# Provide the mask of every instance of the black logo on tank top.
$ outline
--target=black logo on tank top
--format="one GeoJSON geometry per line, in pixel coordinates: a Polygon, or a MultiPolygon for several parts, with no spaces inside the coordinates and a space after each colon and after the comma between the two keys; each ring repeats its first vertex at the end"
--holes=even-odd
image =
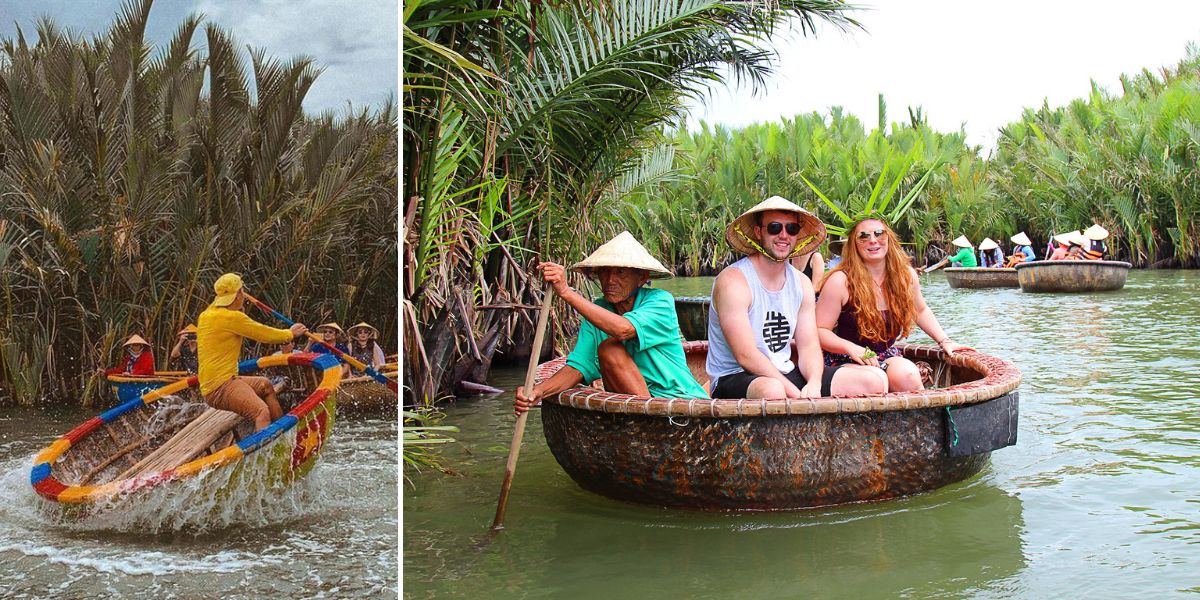
{"type": "Polygon", "coordinates": [[[762,338],[768,348],[773,352],[778,352],[787,346],[790,330],[789,324],[783,314],[773,311],[769,311],[765,317],[762,333],[762,338]]]}

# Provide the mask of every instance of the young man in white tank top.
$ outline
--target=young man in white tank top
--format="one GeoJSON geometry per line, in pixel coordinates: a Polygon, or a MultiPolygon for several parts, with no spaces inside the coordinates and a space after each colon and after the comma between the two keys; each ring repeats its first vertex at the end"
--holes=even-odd
{"type": "Polygon", "coordinates": [[[812,283],[788,262],[790,258],[816,249],[826,237],[824,225],[813,215],[782,197],[773,196],[742,214],[727,229],[726,238],[732,247],[746,256],[723,270],[714,283],[708,326],[709,348],[706,369],[712,381],[712,398],[807,398],[835,395],[853,395],[883,393],[882,383],[875,377],[865,377],[851,369],[844,371],[824,366],[815,323],[815,301],[812,283]],[[794,341],[797,361],[793,362],[789,341],[794,341]]]}

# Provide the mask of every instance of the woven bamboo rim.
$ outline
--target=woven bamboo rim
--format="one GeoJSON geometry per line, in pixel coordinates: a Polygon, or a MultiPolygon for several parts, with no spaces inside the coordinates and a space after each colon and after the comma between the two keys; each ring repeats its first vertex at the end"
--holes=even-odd
{"type": "MultiPolygon", "coordinates": [[[[907,358],[935,359],[985,374],[981,379],[940,389],[872,396],[838,397],[825,397],[810,399],[741,399],[733,400],[653,398],[611,393],[589,387],[576,386],[545,400],[559,405],[598,412],[631,414],[652,416],[718,418],[877,412],[944,407],[976,403],[998,397],[1017,388],[1021,381],[1021,373],[1015,365],[999,358],[972,351],[963,351],[946,358],[938,347],[926,345],[898,344],[907,358]]],[[[538,382],[547,379],[565,364],[565,357],[560,357],[538,366],[538,382]]],[[[683,342],[685,352],[703,349],[707,341],[683,342]]]]}
{"type": "Polygon", "coordinates": [[[1131,263],[1122,261],[1098,260],[1057,260],[1055,261],[1045,260],[1034,261],[1034,262],[1018,264],[1015,268],[1019,270],[1037,267],[1044,267],[1066,265],[1077,266],[1081,264],[1087,264],[1101,266],[1123,267],[1127,269],[1132,267],[1131,263]]]}

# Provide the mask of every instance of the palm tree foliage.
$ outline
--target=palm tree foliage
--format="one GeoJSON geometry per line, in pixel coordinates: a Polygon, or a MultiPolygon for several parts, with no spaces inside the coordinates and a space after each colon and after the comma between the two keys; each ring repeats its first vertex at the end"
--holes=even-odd
{"type": "MultiPolygon", "coordinates": [[[[892,124],[890,134],[877,128],[868,133],[860,120],[836,107],[826,116],[814,113],[735,129],[701,123],[697,132],[677,130],[670,134],[670,144],[675,147],[676,177],[629,196],[625,208],[611,216],[612,229],[627,228],[682,274],[711,274],[736,258],[724,240],[724,228],[746,209],[771,195],[780,195],[808,208],[826,222],[835,236],[841,233],[837,224],[858,213],[876,211],[904,213],[899,223],[892,223],[921,253],[931,241],[942,239],[949,220],[955,227],[981,231],[994,225],[1000,206],[995,193],[982,186],[976,174],[959,175],[977,162],[977,148],[967,146],[961,133],[943,134],[932,131],[926,124],[892,124]],[[911,204],[921,208],[907,212],[895,210],[911,204]],[[921,220],[928,214],[937,215],[933,223],[921,220]]],[[[880,98],[880,122],[884,122],[884,101],[880,98]]]]}
{"type": "Polygon", "coordinates": [[[194,319],[211,299],[211,282],[223,271],[241,272],[250,290],[286,314],[304,322],[368,320],[385,332],[396,331],[396,166],[398,159],[394,105],[345,115],[305,115],[300,103],[321,70],[307,57],[281,61],[258,49],[245,56],[229,33],[193,15],[183,22],[168,45],[158,50],[144,39],[151,0],[131,0],[123,6],[109,30],[89,38],[62,30],[47,18],[36,23],[37,43],[30,44],[21,31],[0,46],[0,285],[5,290],[0,319],[0,393],[25,403],[44,396],[77,398],[85,385],[96,385],[91,369],[108,363],[125,336],[138,332],[153,342],[162,369],[175,331],[194,319]],[[192,46],[199,35],[207,53],[192,46]]]}
{"type": "Polygon", "coordinates": [[[769,71],[769,37],[788,21],[810,34],[816,21],[852,26],[844,3],[830,0],[786,0],[768,3],[721,0],[623,0],[609,3],[520,1],[498,5],[459,0],[406,3],[404,22],[405,263],[404,320],[409,398],[431,403],[464,378],[483,378],[496,354],[517,357],[533,335],[528,307],[540,303],[541,285],[529,276],[534,256],[569,263],[610,233],[608,214],[621,211],[621,203],[641,189],[672,180],[670,151],[656,150],[663,125],[681,119],[685,99],[731,78],[761,83],[769,71]]]}

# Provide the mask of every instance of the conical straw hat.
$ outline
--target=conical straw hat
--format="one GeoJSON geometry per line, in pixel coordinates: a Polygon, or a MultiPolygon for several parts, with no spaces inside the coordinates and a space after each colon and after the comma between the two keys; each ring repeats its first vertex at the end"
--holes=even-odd
{"type": "Polygon", "coordinates": [[[329,328],[334,330],[338,332],[339,336],[343,336],[346,334],[341,327],[335,322],[330,322],[319,325],[316,329],[318,331],[324,328],[329,328]]]}
{"type": "Polygon", "coordinates": [[[641,269],[649,272],[650,277],[656,279],[673,277],[672,273],[656,259],[627,231],[623,231],[611,240],[602,245],[587,257],[569,268],[591,278],[593,269],[601,267],[621,267],[641,269]]]}
{"type": "Polygon", "coordinates": [[[1090,245],[1090,241],[1079,231],[1074,231],[1071,242],[1078,245],[1082,246],[1086,246],[1090,245]]]}
{"type": "Polygon", "coordinates": [[[1073,243],[1079,244],[1078,239],[1081,235],[1080,230],[1074,230],[1074,231],[1058,234],[1052,237],[1058,244],[1069,245],[1073,243]]]}
{"type": "Polygon", "coordinates": [[[744,212],[727,227],[726,240],[734,250],[744,255],[758,254],[762,252],[754,233],[756,222],[755,214],[771,210],[794,212],[800,216],[801,230],[797,236],[798,243],[789,258],[801,255],[815,250],[827,238],[827,232],[823,223],[814,215],[788,200],[779,196],[772,196],[744,212]]]}
{"type": "Polygon", "coordinates": [[[372,338],[377,337],[379,333],[377,329],[365,322],[361,322],[347,329],[348,334],[353,334],[357,329],[362,328],[369,329],[372,333],[372,338]]]}
{"type": "Polygon", "coordinates": [[[956,246],[964,248],[973,248],[974,246],[964,235],[960,235],[958,238],[954,239],[951,243],[956,246]]]}
{"type": "Polygon", "coordinates": [[[122,346],[127,346],[135,344],[140,344],[149,347],[150,345],[145,339],[138,335],[134,333],[122,346]]]}
{"type": "Polygon", "coordinates": [[[1084,237],[1091,240],[1103,240],[1109,236],[1109,232],[1098,224],[1094,224],[1083,232],[1084,237]]]}
{"type": "Polygon", "coordinates": [[[177,335],[190,334],[195,334],[198,332],[197,327],[193,324],[189,324],[179,331],[177,335]]]}
{"type": "Polygon", "coordinates": [[[998,248],[998,244],[990,238],[986,238],[980,243],[979,248],[981,250],[989,250],[993,249],[998,248]]]}
{"type": "Polygon", "coordinates": [[[1021,232],[1009,238],[1013,243],[1025,246],[1029,246],[1033,244],[1028,237],[1025,232],[1021,232]]]}

